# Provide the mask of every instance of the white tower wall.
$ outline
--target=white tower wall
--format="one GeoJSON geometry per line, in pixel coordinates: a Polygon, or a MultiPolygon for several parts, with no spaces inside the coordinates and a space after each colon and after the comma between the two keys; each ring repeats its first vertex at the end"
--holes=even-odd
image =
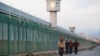
{"type": "Polygon", "coordinates": [[[50,12],[50,17],[51,27],[56,27],[57,25],[57,12],[50,12]]]}
{"type": "Polygon", "coordinates": [[[71,32],[75,32],[75,27],[69,27],[69,29],[71,32]]]}

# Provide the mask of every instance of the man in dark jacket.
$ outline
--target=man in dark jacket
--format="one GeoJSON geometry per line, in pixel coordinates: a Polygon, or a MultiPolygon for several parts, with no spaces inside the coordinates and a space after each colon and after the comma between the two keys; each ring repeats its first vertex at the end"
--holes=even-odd
{"type": "Polygon", "coordinates": [[[69,42],[70,41],[66,40],[65,45],[65,53],[68,54],[69,54],[69,42]]]}
{"type": "Polygon", "coordinates": [[[77,54],[78,52],[78,48],[80,45],[78,41],[76,39],[75,42],[73,44],[74,49],[74,53],[77,54]]]}
{"type": "Polygon", "coordinates": [[[69,42],[69,50],[70,54],[72,54],[73,46],[73,44],[71,40],[69,42]]]}

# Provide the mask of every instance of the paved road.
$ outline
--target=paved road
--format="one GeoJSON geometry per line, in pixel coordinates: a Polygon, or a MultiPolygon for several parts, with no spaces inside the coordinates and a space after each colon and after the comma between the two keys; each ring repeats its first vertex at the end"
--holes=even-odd
{"type": "MultiPolygon", "coordinates": [[[[70,55],[71,54],[65,55],[63,56],[100,56],[100,46],[97,47],[91,50],[81,51],[76,55],[74,53],[70,55]]],[[[58,56],[60,55],[56,55],[54,56],[58,56]]]]}

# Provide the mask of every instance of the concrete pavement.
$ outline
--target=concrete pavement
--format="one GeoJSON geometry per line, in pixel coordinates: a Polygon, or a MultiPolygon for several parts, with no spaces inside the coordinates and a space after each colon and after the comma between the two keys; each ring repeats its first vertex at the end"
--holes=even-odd
{"type": "MultiPolygon", "coordinates": [[[[69,53],[68,55],[64,54],[64,56],[99,56],[100,56],[100,46],[99,46],[91,50],[80,51],[77,55],[74,54],[74,53],[70,55],[69,53]]],[[[58,56],[60,55],[56,55],[54,56],[58,56]]]]}

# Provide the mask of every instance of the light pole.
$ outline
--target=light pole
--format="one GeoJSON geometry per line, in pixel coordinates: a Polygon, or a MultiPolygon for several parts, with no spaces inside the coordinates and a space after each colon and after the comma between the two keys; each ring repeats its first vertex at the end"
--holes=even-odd
{"type": "Polygon", "coordinates": [[[60,1],[62,0],[46,0],[47,2],[47,11],[50,12],[50,17],[51,27],[56,28],[57,26],[57,12],[61,11],[60,10],[60,1]]]}

